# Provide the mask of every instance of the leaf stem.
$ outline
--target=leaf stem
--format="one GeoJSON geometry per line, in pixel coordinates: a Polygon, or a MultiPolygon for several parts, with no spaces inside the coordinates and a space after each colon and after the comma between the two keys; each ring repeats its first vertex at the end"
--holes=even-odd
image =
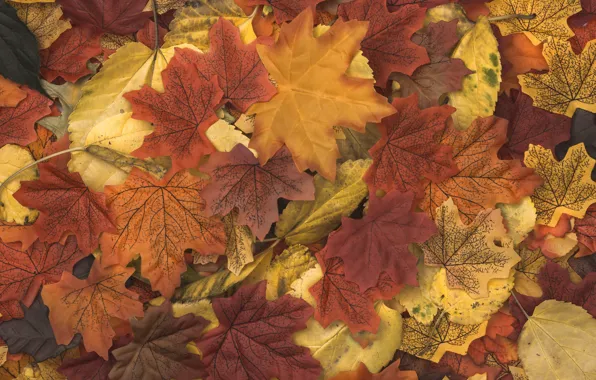
{"type": "Polygon", "coordinates": [[[528,14],[530,15],[524,14],[512,14],[508,15],[505,15],[493,17],[489,17],[488,20],[489,22],[504,21],[512,19],[532,20],[536,18],[536,14],[528,14]]]}
{"type": "Polygon", "coordinates": [[[159,48],[159,30],[158,19],[157,4],[156,0],[152,0],[153,15],[155,26],[154,25],[155,39],[155,45],[154,49],[156,52],[159,48]]]}
{"type": "Polygon", "coordinates": [[[511,294],[521,310],[528,320],[530,317],[522,306],[518,299],[517,298],[513,290],[511,293],[511,294]]]}
{"type": "Polygon", "coordinates": [[[271,242],[278,241],[281,239],[275,238],[269,238],[267,239],[259,240],[258,242],[262,243],[266,243],[271,242]]]}
{"type": "Polygon", "coordinates": [[[9,183],[13,180],[19,175],[30,168],[37,165],[39,163],[49,160],[54,157],[64,154],[80,151],[85,151],[86,147],[76,147],[54,153],[33,162],[21,168],[12,174],[5,180],[0,184],[0,191],[9,183]]]}

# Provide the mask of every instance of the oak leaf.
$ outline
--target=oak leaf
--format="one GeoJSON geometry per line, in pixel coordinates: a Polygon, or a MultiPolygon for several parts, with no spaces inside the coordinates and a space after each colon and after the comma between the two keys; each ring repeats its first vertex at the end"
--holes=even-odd
{"type": "Polygon", "coordinates": [[[410,39],[415,32],[422,27],[425,10],[414,5],[402,7],[393,12],[389,12],[386,0],[358,0],[339,5],[338,16],[346,20],[352,20],[369,21],[369,28],[362,42],[362,50],[365,57],[369,60],[379,87],[385,87],[391,72],[400,72],[410,76],[417,67],[430,62],[424,48],[413,43],[410,39]]]}
{"type": "Polygon", "coordinates": [[[554,150],[555,146],[560,143],[569,139],[571,126],[571,119],[563,115],[553,114],[533,106],[532,98],[525,94],[516,90],[511,90],[511,95],[501,94],[497,103],[495,112],[495,116],[505,119],[509,121],[507,132],[507,140],[499,151],[500,158],[515,159],[522,159],[530,144],[540,145],[547,149],[554,150]]]}
{"type": "Polygon", "coordinates": [[[213,253],[223,253],[225,236],[223,223],[219,219],[204,217],[205,203],[200,194],[207,184],[204,179],[192,175],[187,171],[171,172],[161,180],[156,180],[151,174],[135,169],[123,185],[105,187],[107,203],[117,229],[117,234],[104,233],[100,240],[103,253],[102,261],[104,266],[118,263],[124,266],[138,254],[142,257],[141,269],[144,276],[150,280],[154,290],[158,290],[168,298],[180,284],[180,275],[187,270],[183,251],[188,248],[213,253]]]}
{"type": "Polygon", "coordinates": [[[40,49],[47,49],[62,33],[71,28],[71,23],[67,20],[61,20],[63,13],[61,7],[55,3],[38,3],[28,4],[10,3],[17,11],[18,17],[26,24],[28,29],[35,35],[40,49]]]}
{"type": "Polygon", "coordinates": [[[23,90],[15,83],[8,79],[7,79],[0,75],[0,108],[9,107],[16,107],[21,101],[27,97],[27,93],[23,90]]]}
{"type": "Polygon", "coordinates": [[[529,2],[524,0],[495,0],[485,5],[489,8],[491,17],[496,17],[514,14],[537,15],[531,19],[524,19],[514,18],[495,21],[501,32],[505,36],[515,33],[523,33],[536,45],[550,38],[565,40],[573,36],[573,33],[567,24],[567,18],[581,11],[580,0],[538,0],[529,2]]]}
{"type": "Polygon", "coordinates": [[[397,109],[397,113],[384,119],[380,125],[381,138],[369,151],[373,159],[373,163],[366,173],[364,178],[371,190],[381,189],[388,192],[394,189],[403,192],[410,190],[419,190],[422,177],[438,182],[456,173],[457,169],[451,155],[451,148],[441,144],[441,133],[444,129],[446,121],[455,110],[450,106],[433,107],[422,110],[418,109],[418,102],[416,94],[406,98],[397,98],[393,100],[393,106],[397,109]]]}
{"type": "Polygon", "coordinates": [[[264,5],[268,5],[272,7],[276,22],[280,25],[285,22],[295,19],[298,15],[304,11],[315,11],[315,6],[324,0],[246,0],[246,6],[264,5]]]}
{"type": "Polygon", "coordinates": [[[323,273],[321,280],[312,286],[309,290],[316,301],[315,318],[325,328],[337,319],[343,321],[353,333],[364,331],[376,332],[381,321],[374,309],[374,302],[380,299],[389,299],[399,291],[401,287],[391,280],[387,274],[382,274],[377,284],[363,292],[359,290],[358,284],[346,280],[343,261],[339,257],[326,258],[326,249],[315,254],[323,273]]]}
{"type": "Polygon", "coordinates": [[[110,33],[122,35],[133,33],[139,30],[150,16],[151,12],[142,12],[147,3],[143,0],[91,0],[83,2],[75,0],[57,0],[62,7],[65,16],[71,20],[74,24],[90,26],[100,33],[110,33]]]}
{"type": "Polygon", "coordinates": [[[368,213],[361,219],[342,218],[342,228],[330,234],[326,247],[328,254],[327,258],[340,257],[344,262],[346,279],[356,283],[363,292],[367,289],[376,285],[383,270],[387,273],[392,280],[398,284],[405,284],[416,285],[416,257],[408,251],[408,243],[422,243],[435,233],[436,229],[431,220],[425,214],[413,212],[414,196],[411,192],[405,194],[394,191],[381,198],[372,198],[369,204],[368,213]]]}
{"type": "Polygon", "coordinates": [[[214,110],[220,102],[223,92],[218,86],[216,77],[214,72],[210,77],[201,77],[189,61],[197,57],[198,53],[188,50],[187,54],[181,53],[175,54],[162,74],[165,91],[159,92],[147,85],[139,90],[127,93],[123,97],[132,104],[133,118],[150,122],[155,126],[154,132],[146,137],[142,147],[133,153],[141,158],[168,155],[172,157],[174,165],[178,165],[183,168],[195,167],[203,155],[210,153],[214,150],[205,133],[209,126],[218,120],[214,110]]]}
{"type": "Polygon", "coordinates": [[[203,318],[196,317],[192,314],[188,314],[176,319],[172,314],[172,305],[168,302],[164,302],[161,306],[148,308],[141,320],[131,320],[134,337],[133,341],[111,352],[117,361],[109,374],[110,379],[129,379],[133,380],[142,379],[152,380],[171,379],[190,380],[205,375],[204,370],[198,356],[187,352],[186,344],[199,338],[204,328],[209,322],[203,318]]]}
{"type": "Polygon", "coordinates": [[[529,378],[543,379],[547,380],[587,378],[596,370],[594,363],[594,355],[590,348],[596,341],[594,334],[596,330],[596,320],[580,307],[564,302],[552,300],[547,300],[539,305],[534,311],[523,329],[518,342],[519,346],[518,353],[524,368],[529,378]]]}
{"type": "Polygon", "coordinates": [[[208,164],[200,168],[211,176],[212,182],[201,192],[207,203],[207,208],[210,215],[225,215],[236,207],[239,211],[238,218],[238,223],[250,227],[255,236],[262,240],[270,229],[271,224],[278,220],[277,199],[281,197],[293,200],[312,200],[314,196],[314,188],[311,175],[298,172],[292,162],[292,158],[287,148],[282,148],[266,163],[262,167],[249,149],[241,145],[237,145],[230,153],[216,152],[210,156],[208,164]]]}
{"type": "Polygon", "coordinates": [[[512,242],[507,238],[500,210],[487,210],[480,212],[474,220],[469,224],[462,223],[457,207],[450,198],[437,209],[436,218],[438,233],[421,245],[424,255],[425,265],[445,267],[448,287],[465,290],[469,295],[475,298],[488,296],[488,284],[491,279],[507,278],[512,267],[519,262],[520,258],[512,247],[512,242]],[[499,245],[494,243],[499,239],[499,245]]]}
{"type": "Polygon", "coordinates": [[[58,283],[44,286],[41,293],[44,302],[50,310],[50,320],[58,344],[68,344],[76,333],[81,333],[86,351],[95,351],[104,359],[108,360],[108,350],[112,344],[112,338],[116,335],[110,323],[110,318],[125,320],[134,316],[138,317],[143,316],[143,308],[136,294],[126,289],[124,285],[126,281],[134,272],[134,268],[126,268],[116,265],[103,269],[97,259],[94,263],[88,278],[82,280],[77,278],[68,272],[63,272],[61,279],[58,283]]]}
{"type": "Polygon", "coordinates": [[[276,84],[278,93],[267,103],[257,103],[250,107],[248,114],[255,114],[255,129],[249,146],[259,152],[259,161],[263,164],[268,161],[283,144],[287,145],[299,170],[314,169],[326,178],[334,180],[338,151],[333,134],[333,126],[340,125],[364,132],[365,122],[377,122],[394,112],[393,107],[380,95],[374,91],[372,80],[349,77],[344,73],[360,48],[360,42],[366,32],[366,22],[355,21],[337,22],[325,33],[316,39],[313,35],[313,16],[311,11],[306,10],[290,23],[282,25],[279,38],[273,46],[257,45],[259,56],[276,84]],[[315,60],[303,60],[304,56],[319,57],[315,60]]]}
{"type": "Polygon", "coordinates": [[[99,36],[91,29],[87,27],[80,27],[76,26],[61,34],[53,44],[46,49],[40,51],[41,66],[40,70],[43,77],[50,82],[54,81],[57,77],[61,77],[70,82],[75,82],[80,78],[92,72],[87,68],[87,61],[101,52],[99,44],[99,36]]]}
{"type": "Polygon", "coordinates": [[[296,345],[291,340],[291,335],[298,330],[304,329],[308,318],[312,315],[312,308],[305,301],[286,295],[275,301],[267,301],[265,297],[266,282],[261,282],[255,285],[244,285],[231,298],[214,298],[213,307],[220,323],[218,327],[208,332],[199,339],[197,345],[203,355],[202,360],[207,367],[210,376],[215,379],[237,379],[260,378],[265,379],[276,377],[282,380],[298,377],[302,379],[317,379],[321,371],[319,363],[311,357],[307,349],[296,345]]]}
{"type": "Polygon", "coordinates": [[[95,192],[86,187],[78,173],[71,173],[65,169],[60,169],[52,163],[43,163],[38,165],[40,177],[37,181],[22,181],[20,190],[14,196],[22,205],[39,210],[41,214],[33,225],[41,241],[54,242],[60,241],[62,237],[71,234],[76,235],[78,245],[84,253],[91,253],[99,246],[99,235],[103,232],[116,232],[115,228],[106,205],[104,194],[95,192]]]}
{"type": "Polygon", "coordinates": [[[436,219],[435,209],[450,197],[460,211],[465,222],[470,222],[477,214],[486,209],[495,208],[497,203],[515,203],[519,201],[525,196],[530,195],[542,180],[532,169],[524,168],[519,160],[498,160],[497,153],[507,140],[507,122],[501,118],[491,117],[476,119],[466,131],[458,131],[450,126],[446,127],[439,142],[452,147],[453,151],[453,160],[459,169],[454,175],[441,182],[428,183],[425,188],[425,194],[420,207],[436,219]]]}
{"type": "Polygon", "coordinates": [[[535,106],[551,112],[562,114],[571,117],[578,107],[589,111],[596,112],[596,95],[592,90],[596,83],[594,79],[596,71],[596,42],[589,42],[579,56],[574,53],[569,42],[551,39],[544,44],[543,54],[549,65],[549,71],[545,73],[528,73],[519,76],[522,91],[533,98],[535,106]]]}
{"type": "Polygon", "coordinates": [[[20,250],[18,246],[13,244],[0,243],[0,266],[2,273],[0,277],[1,301],[13,300],[22,300],[27,307],[32,304],[42,285],[58,282],[62,273],[71,271],[75,263],[86,256],[77,246],[75,237],[68,237],[63,244],[57,243],[49,244],[36,241],[24,251],[20,250]]]}
{"type": "Polygon", "coordinates": [[[25,87],[22,90],[26,92],[26,97],[22,100],[14,107],[10,106],[0,107],[0,147],[9,144],[18,144],[24,146],[36,140],[37,136],[34,129],[34,123],[51,112],[50,106],[53,102],[38,92],[25,87]]]}
{"type": "Polygon", "coordinates": [[[563,213],[581,219],[590,205],[596,202],[596,183],[590,179],[596,161],[589,156],[583,143],[571,146],[563,160],[557,161],[551,151],[531,144],[525,154],[525,164],[536,171],[545,181],[543,185],[537,188],[531,197],[537,212],[537,223],[553,227],[558,223],[559,219],[563,213]]]}
{"type": "Polygon", "coordinates": [[[216,75],[220,87],[223,91],[223,101],[228,102],[242,112],[246,111],[249,106],[257,102],[268,102],[276,93],[275,88],[268,78],[268,73],[260,59],[256,49],[257,43],[263,44],[271,41],[267,39],[259,39],[246,46],[241,40],[239,31],[231,22],[221,18],[211,27],[209,35],[210,45],[209,50],[203,55],[190,50],[180,50],[180,56],[182,60],[195,65],[200,77],[207,82],[216,75]]]}

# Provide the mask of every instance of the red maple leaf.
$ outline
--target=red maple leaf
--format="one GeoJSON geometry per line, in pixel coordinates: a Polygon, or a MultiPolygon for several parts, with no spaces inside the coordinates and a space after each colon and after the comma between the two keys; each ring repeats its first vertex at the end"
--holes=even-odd
{"type": "Polygon", "coordinates": [[[22,251],[18,245],[0,242],[0,301],[19,300],[27,306],[31,305],[43,284],[49,284],[59,281],[63,272],[71,272],[75,263],[87,255],[77,247],[75,238],[71,236],[66,239],[63,245],[59,243],[47,244],[37,240],[26,250],[22,251]]]}
{"type": "Polygon", "coordinates": [[[344,321],[352,332],[365,331],[376,332],[380,323],[380,319],[374,309],[374,301],[381,299],[389,299],[399,292],[402,287],[393,282],[386,273],[382,273],[376,286],[361,293],[357,284],[346,280],[343,261],[339,257],[326,258],[326,249],[315,254],[323,272],[323,278],[311,287],[310,291],[316,301],[315,318],[324,328],[336,320],[344,321]]]}
{"type": "MultiPolygon", "coordinates": [[[[569,24],[575,35],[575,36],[569,39],[570,42],[573,49],[576,54],[580,54],[584,49],[587,44],[592,40],[596,39],[596,19],[592,18],[586,23],[582,23],[578,26],[573,23],[569,23],[569,24]]],[[[596,10],[596,3],[593,8],[596,10]]]]}
{"type": "Polygon", "coordinates": [[[221,380],[269,379],[275,377],[281,380],[296,379],[318,379],[321,369],[318,361],[312,358],[308,349],[294,344],[291,337],[293,333],[306,328],[306,322],[313,313],[312,307],[303,300],[285,295],[274,301],[268,301],[265,297],[267,281],[262,281],[257,284],[242,286],[231,298],[213,298],[213,309],[220,323],[218,327],[208,332],[196,343],[203,356],[203,360],[212,379],[221,380]]]}
{"type": "Polygon", "coordinates": [[[596,250],[596,205],[591,205],[588,209],[584,217],[580,219],[579,218],[575,219],[575,231],[577,235],[578,242],[587,248],[582,250],[575,257],[585,256],[594,253],[596,250]]]}
{"type": "Polygon", "coordinates": [[[188,168],[196,166],[202,156],[212,152],[214,148],[206,136],[205,131],[218,119],[214,111],[220,102],[223,93],[219,87],[216,75],[207,80],[200,76],[192,64],[176,54],[162,73],[165,92],[159,92],[149,86],[145,86],[140,90],[129,92],[123,95],[132,104],[133,118],[148,121],[156,125],[153,133],[145,137],[144,145],[133,153],[142,158],[166,155],[171,156],[175,164],[183,168],[188,168]]]}
{"type": "Polygon", "coordinates": [[[21,204],[40,211],[40,217],[33,223],[41,241],[54,242],[60,241],[62,237],[71,234],[76,235],[77,242],[82,251],[86,253],[91,253],[98,247],[99,235],[103,232],[116,232],[115,226],[111,220],[105,202],[105,195],[91,190],[86,186],[78,173],[70,173],[66,168],[60,169],[51,163],[38,164],[40,177],[37,181],[21,181],[21,188],[13,195],[21,204]]]}
{"type": "MultiPolygon", "coordinates": [[[[155,37],[156,39],[155,30],[155,23],[151,20],[147,20],[143,26],[136,34],[136,40],[142,43],[148,47],[154,50],[156,44],[155,37]]],[[[165,34],[169,31],[167,29],[163,28],[158,24],[158,40],[157,42],[159,46],[163,46],[165,34]]]]}
{"type": "Polygon", "coordinates": [[[50,309],[49,318],[58,344],[68,344],[77,332],[82,334],[85,350],[95,352],[104,359],[108,361],[108,350],[113,345],[112,338],[116,335],[109,319],[117,319],[127,321],[131,317],[143,317],[143,305],[137,300],[138,296],[125,288],[125,281],[134,273],[134,268],[126,268],[116,265],[103,269],[97,259],[93,264],[88,278],[80,280],[69,272],[63,272],[60,281],[54,284],[44,286],[41,293],[44,304],[50,309]]]}
{"type": "Polygon", "coordinates": [[[189,49],[182,49],[178,51],[180,58],[190,63],[194,63],[199,74],[207,82],[216,75],[220,87],[224,92],[223,101],[230,102],[243,113],[252,103],[269,101],[276,93],[275,88],[268,78],[268,73],[260,59],[256,49],[256,43],[263,44],[272,40],[260,38],[247,45],[241,41],[239,29],[229,21],[221,18],[211,27],[209,34],[210,48],[205,55],[189,49]]]}
{"type": "Polygon", "coordinates": [[[35,141],[37,136],[34,126],[36,121],[51,113],[50,105],[52,105],[52,101],[34,90],[24,87],[23,89],[26,93],[26,98],[20,101],[16,107],[0,107],[0,147],[9,144],[16,144],[24,146],[35,141]]]}
{"type": "Polygon", "coordinates": [[[382,198],[371,197],[367,214],[361,219],[342,218],[342,227],[329,235],[326,247],[327,253],[326,257],[341,257],[345,266],[345,276],[347,280],[357,283],[362,291],[374,286],[378,283],[381,274],[384,270],[393,281],[400,285],[405,284],[417,285],[416,275],[417,271],[416,266],[417,258],[408,251],[408,243],[423,243],[436,232],[436,225],[423,213],[412,212],[414,196],[412,193],[402,193],[394,191],[387,194],[382,198]]]}
{"type": "Polygon", "coordinates": [[[87,61],[101,52],[101,48],[99,42],[99,34],[89,28],[80,26],[82,27],[74,27],[61,34],[59,38],[48,48],[40,51],[41,68],[40,69],[42,75],[47,81],[52,82],[59,76],[70,82],[75,82],[80,78],[92,72],[87,68],[87,61]]]}
{"type": "Polygon", "coordinates": [[[106,186],[105,190],[109,210],[113,215],[117,230],[116,234],[105,233],[101,236],[100,243],[103,252],[102,261],[104,266],[115,264],[127,265],[137,254],[141,254],[142,272],[150,281],[154,290],[158,290],[168,298],[180,284],[180,275],[187,270],[183,252],[188,248],[211,253],[223,253],[225,248],[225,235],[223,222],[216,218],[204,217],[205,203],[199,193],[207,186],[204,179],[192,175],[186,170],[175,173],[172,169],[163,179],[158,180],[150,174],[135,168],[124,184],[117,186],[106,186]]]}
{"type": "Polygon", "coordinates": [[[211,176],[212,181],[204,190],[202,194],[207,203],[210,215],[226,215],[235,207],[239,209],[238,225],[247,225],[259,239],[263,239],[269,230],[272,223],[278,221],[277,198],[283,198],[293,200],[314,200],[314,190],[313,179],[310,175],[298,171],[295,166],[291,155],[286,146],[279,150],[265,165],[261,166],[251,151],[243,145],[237,144],[230,153],[217,152],[211,155],[207,164],[201,168],[211,176]]]}
{"type": "Polygon", "coordinates": [[[400,72],[409,75],[418,67],[430,61],[424,48],[415,44],[410,40],[413,34],[422,27],[426,9],[413,5],[401,7],[391,14],[388,9],[386,0],[357,0],[349,3],[339,4],[338,15],[346,20],[352,20],[369,21],[369,27],[361,45],[364,56],[369,59],[370,66],[373,70],[378,86],[385,88],[390,74],[394,72],[400,72]]]}
{"type": "Polygon", "coordinates": [[[264,5],[270,5],[273,9],[273,13],[278,24],[281,25],[283,22],[292,20],[305,9],[311,8],[314,14],[316,4],[318,4],[324,0],[247,0],[244,2],[247,6],[264,5]]]}
{"type": "MultiPolygon", "coordinates": [[[[532,315],[536,307],[545,300],[553,299],[559,301],[570,302],[585,309],[589,313],[596,318],[596,272],[589,273],[583,278],[581,282],[576,284],[571,281],[568,270],[553,262],[549,261],[542,269],[538,275],[538,282],[543,292],[542,297],[530,297],[516,292],[517,299],[527,315],[532,315]]],[[[520,329],[527,320],[526,315],[521,311],[520,307],[512,297],[510,301],[510,305],[513,316],[520,322],[520,329]]]]}
{"type": "Polygon", "coordinates": [[[66,376],[68,380],[109,380],[109,374],[116,361],[112,353],[116,349],[128,344],[131,340],[129,336],[122,336],[117,338],[109,351],[109,356],[108,361],[93,352],[87,352],[81,347],[81,355],[76,358],[68,358],[64,360],[58,369],[58,372],[66,376]]]}
{"type": "Polygon", "coordinates": [[[82,25],[89,26],[102,33],[110,33],[122,35],[130,34],[139,30],[151,15],[151,12],[142,12],[147,3],[145,0],[87,0],[83,1],[77,0],[58,0],[66,17],[70,19],[75,25],[82,25]]]}
{"type": "Polygon", "coordinates": [[[28,224],[22,225],[16,223],[0,220],[0,240],[4,243],[13,243],[20,242],[22,245],[21,249],[25,250],[30,247],[33,242],[37,240],[38,236],[36,231],[32,224],[28,224]]]}
{"type": "Polygon", "coordinates": [[[533,99],[527,95],[516,90],[511,90],[511,98],[504,94],[500,95],[496,106],[495,115],[510,121],[509,122],[507,133],[507,140],[499,151],[499,156],[506,159],[523,159],[525,151],[528,150],[529,144],[540,145],[546,148],[554,151],[555,146],[561,142],[569,140],[571,127],[571,118],[564,115],[554,114],[539,108],[533,106],[533,99]]]}
{"type": "Polygon", "coordinates": [[[418,109],[418,100],[416,94],[406,98],[395,98],[392,103],[398,112],[384,119],[380,125],[381,139],[368,151],[373,158],[373,163],[366,173],[364,178],[372,190],[381,189],[388,192],[394,189],[404,192],[410,190],[419,190],[422,177],[428,178],[434,182],[438,182],[458,172],[457,168],[452,159],[452,151],[449,146],[440,144],[441,133],[444,129],[446,121],[455,109],[449,106],[433,107],[422,110],[418,109]]]}

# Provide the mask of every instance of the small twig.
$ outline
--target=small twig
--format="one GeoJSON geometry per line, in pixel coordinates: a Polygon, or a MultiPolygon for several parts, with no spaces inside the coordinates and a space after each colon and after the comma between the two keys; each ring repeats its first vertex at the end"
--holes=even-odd
{"type": "Polygon", "coordinates": [[[528,320],[530,317],[524,309],[519,301],[516,296],[513,290],[511,293],[511,294],[521,310],[528,320]]]}
{"type": "Polygon", "coordinates": [[[261,243],[265,243],[272,242],[280,240],[281,239],[275,238],[269,238],[267,239],[260,240],[257,242],[261,243]]]}
{"type": "Polygon", "coordinates": [[[156,52],[159,48],[159,28],[158,21],[157,4],[156,0],[152,0],[153,10],[153,14],[155,26],[155,45],[154,49],[156,52]]]}
{"type": "Polygon", "coordinates": [[[532,20],[536,18],[536,14],[529,14],[531,15],[523,14],[509,14],[511,15],[506,15],[493,17],[489,17],[488,20],[489,22],[504,21],[512,19],[532,20]]]}

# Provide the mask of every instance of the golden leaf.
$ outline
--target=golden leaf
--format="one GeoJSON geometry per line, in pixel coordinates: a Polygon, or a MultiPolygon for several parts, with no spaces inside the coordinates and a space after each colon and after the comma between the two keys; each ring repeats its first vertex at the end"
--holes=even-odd
{"type": "Polygon", "coordinates": [[[463,224],[460,218],[458,210],[450,197],[445,203],[438,208],[436,220],[438,232],[421,246],[424,253],[424,261],[426,265],[442,267],[446,269],[447,284],[451,288],[457,288],[465,290],[470,296],[476,298],[488,296],[488,281],[497,278],[508,278],[511,269],[521,259],[513,248],[511,240],[507,237],[500,211],[496,210],[487,210],[480,212],[474,221],[468,225],[463,224]],[[495,244],[498,239],[499,245],[495,244]]]}
{"type": "MultiPolygon", "coordinates": [[[[155,0],[157,7],[157,11],[160,15],[165,13],[172,9],[176,9],[183,6],[188,0],[155,0]]],[[[142,11],[153,11],[153,1],[149,0],[146,6],[142,11]]]]}
{"type": "MultiPolygon", "coordinates": [[[[31,167],[19,175],[8,183],[4,184],[0,192],[0,219],[10,222],[15,222],[19,224],[31,223],[36,219],[39,214],[37,210],[32,210],[23,206],[14,199],[13,194],[21,188],[20,181],[29,181],[37,179],[39,176],[36,167],[31,167]]],[[[17,145],[7,144],[0,148],[0,183],[2,183],[11,175],[23,167],[34,162],[33,158],[28,150],[17,145]]]]}
{"type": "Polygon", "coordinates": [[[496,39],[492,32],[490,24],[485,17],[480,16],[475,26],[463,36],[452,54],[452,58],[458,58],[464,61],[466,67],[475,72],[463,78],[462,90],[448,93],[449,104],[457,109],[452,116],[456,129],[466,130],[477,117],[484,117],[493,115],[495,109],[501,78],[502,67],[496,39]]]}
{"type": "Polygon", "coordinates": [[[314,176],[315,194],[315,201],[291,201],[284,210],[276,224],[275,233],[277,237],[284,238],[287,244],[310,244],[318,241],[337,228],[341,223],[341,218],[350,215],[368,193],[368,189],[362,178],[371,163],[371,160],[359,160],[355,161],[347,161],[339,166],[335,182],[331,182],[318,174],[314,176]]]}
{"type": "Polygon", "coordinates": [[[247,114],[255,113],[255,130],[249,146],[257,150],[260,162],[265,163],[283,144],[287,145],[299,170],[312,169],[318,171],[322,176],[331,180],[335,179],[336,159],[339,155],[333,129],[333,125],[342,125],[363,132],[367,121],[377,122],[396,111],[385,98],[374,91],[372,80],[348,77],[345,73],[360,47],[360,42],[366,33],[368,23],[359,21],[336,22],[329,31],[318,38],[313,37],[313,12],[304,11],[290,23],[283,24],[277,41],[273,46],[257,45],[257,50],[265,66],[276,83],[278,92],[269,102],[252,104],[247,114]]]}
{"type": "Polygon", "coordinates": [[[459,4],[454,3],[450,3],[433,7],[427,10],[424,22],[424,27],[431,23],[437,23],[441,21],[448,22],[454,20],[458,20],[457,29],[457,33],[460,38],[464,35],[471,29],[474,27],[475,23],[469,20],[463,7],[459,4]]]}
{"type": "Polygon", "coordinates": [[[536,210],[530,197],[526,196],[521,199],[521,201],[515,204],[497,204],[497,208],[501,210],[502,215],[508,231],[508,234],[516,245],[525,239],[528,234],[532,231],[536,223],[536,210]]]}
{"type": "Polygon", "coordinates": [[[486,4],[490,11],[490,17],[495,17],[518,14],[525,15],[535,15],[534,19],[529,19],[513,18],[506,20],[495,21],[502,35],[506,36],[515,33],[523,33],[536,45],[548,39],[549,37],[564,40],[566,40],[573,36],[574,34],[567,24],[567,18],[581,11],[580,0],[495,0],[486,4]]]}
{"type": "Polygon", "coordinates": [[[415,319],[422,324],[426,325],[430,325],[433,321],[438,311],[438,307],[430,300],[423,295],[420,287],[414,287],[407,285],[396,297],[398,298],[401,305],[406,308],[411,317],[415,319]]]}
{"type": "Polygon", "coordinates": [[[590,205],[596,201],[596,183],[591,180],[591,173],[596,161],[587,154],[583,142],[571,147],[562,161],[557,161],[552,152],[540,146],[530,144],[529,148],[525,153],[524,161],[527,166],[534,169],[545,181],[543,185],[537,188],[531,197],[537,212],[537,223],[553,227],[558,223],[560,216],[564,213],[577,218],[582,218],[590,205]]]}
{"type": "Polygon", "coordinates": [[[11,6],[17,10],[17,15],[35,36],[38,42],[39,49],[46,49],[65,31],[71,28],[71,23],[67,20],[61,20],[63,13],[61,7],[55,3],[24,3],[26,4],[15,3],[11,1],[11,6]]]}
{"type": "MultiPolygon", "coordinates": [[[[236,129],[234,125],[229,124],[226,120],[220,119],[209,127],[206,133],[208,139],[219,152],[230,152],[238,143],[248,147],[249,138],[243,134],[240,130],[236,129]]],[[[256,157],[256,151],[250,149],[253,153],[256,157]]]]}
{"type": "Polygon", "coordinates": [[[271,262],[271,264],[266,273],[265,279],[267,280],[267,285],[266,296],[268,300],[274,300],[280,297],[290,291],[290,286],[305,272],[317,264],[317,260],[310,253],[307,247],[298,244],[291,246],[285,250],[271,262]]]}
{"type": "Polygon", "coordinates": [[[237,209],[235,209],[223,218],[227,240],[225,254],[227,257],[227,267],[230,272],[237,276],[239,276],[243,268],[248,264],[254,261],[253,254],[253,237],[250,228],[247,226],[237,224],[238,213],[237,209]]]}
{"type": "Polygon", "coordinates": [[[537,306],[523,328],[518,343],[518,353],[528,378],[544,380],[560,380],[593,379],[596,372],[596,357],[593,348],[596,344],[596,320],[584,309],[573,304],[554,300],[546,300],[537,306]]]}
{"type": "Polygon", "coordinates": [[[579,56],[574,53],[569,42],[551,39],[543,46],[543,54],[549,66],[549,71],[543,74],[529,73],[518,76],[523,92],[532,97],[534,106],[556,113],[562,114],[572,117],[577,107],[596,113],[596,93],[594,89],[596,85],[596,41],[589,42],[579,56]]]}
{"type": "MultiPolygon", "coordinates": [[[[187,302],[189,303],[179,303],[177,302],[172,304],[172,310],[174,317],[178,318],[190,313],[195,315],[206,319],[210,323],[204,328],[203,333],[204,333],[218,326],[219,326],[219,321],[213,309],[211,301],[207,299],[200,299],[202,300],[187,302]]],[[[161,302],[156,304],[156,306],[160,306],[161,302]]]]}

